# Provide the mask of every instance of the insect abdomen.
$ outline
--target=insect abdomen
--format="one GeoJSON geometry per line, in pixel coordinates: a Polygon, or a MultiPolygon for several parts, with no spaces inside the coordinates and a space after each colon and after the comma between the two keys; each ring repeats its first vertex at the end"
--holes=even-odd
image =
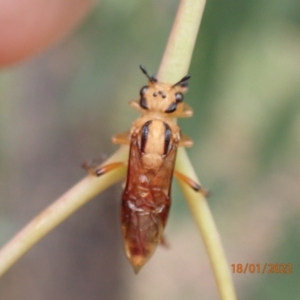
{"type": "Polygon", "coordinates": [[[157,245],[161,243],[164,228],[169,211],[170,203],[163,194],[159,195],[160,203],[153,203],[153,193],[149,190],[145,189],[143,197],[141,197],[141,190],[131,191],[124,191],[122,202],[122,229],[124,240],[125,251],[127,256],[134,268],[135,272],[138,272],[141,267],[148,261],[156,249],[157,245]]]}

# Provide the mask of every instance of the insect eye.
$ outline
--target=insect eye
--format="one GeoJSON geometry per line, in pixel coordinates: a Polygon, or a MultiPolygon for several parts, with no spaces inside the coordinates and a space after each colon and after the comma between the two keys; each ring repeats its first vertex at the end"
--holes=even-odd
{"type": "Polygon", "coordinates": [[[145,109],[148,109],[147,101],[145,97],[141,97],[140,102],[140,106],[145,109]]]}
{"type": "Polygon", "coordinates": [[[143,86],[140,90],[140,96],[142,97],[146,92],[148,88],[148,86],[143,86]]]}
{"type": "Polygon", "coordinates": [[[171,103],[169,107],[165,110],[165,113],[170,113],[174,112],[177,108],[177,103],[173,102],[174,103],[171,103]]]}
{"type": "Polygon", "coordinates": [[[175,94],[175,97],[176,103],[181,103],[182,102],[184,98],[182,93],[179,92],[175,94]]]}

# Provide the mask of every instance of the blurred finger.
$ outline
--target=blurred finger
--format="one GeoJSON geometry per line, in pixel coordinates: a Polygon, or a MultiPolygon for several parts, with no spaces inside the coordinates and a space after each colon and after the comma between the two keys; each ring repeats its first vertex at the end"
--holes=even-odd
{"type": "Polygon", "coordinates": [[[94,0],[53,0],[49,1],[39,0],[24,0],[20,1],[10,0],[0,0],[0,66],[6,65],[20,61],[32,56],[44,50],[64,37],[84,18],[92,7],[94,0]]]}

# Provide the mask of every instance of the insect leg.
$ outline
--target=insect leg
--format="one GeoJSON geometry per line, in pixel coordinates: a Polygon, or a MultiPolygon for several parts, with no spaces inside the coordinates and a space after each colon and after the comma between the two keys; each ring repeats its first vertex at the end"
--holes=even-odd
{"type": "Polygon", "coordinates": [[[170,249],[170,245],[168,241],[169,240],[167,240],[165,235],[163,235],[161,241],[160,245],[162,246],[166,249],[170,249]]]}
{"type": "Polygon", "coordinates": [[[127,164],[128,163],[122,162],[114,162],[116,163],[112,163],[96,168],[94,168],[86,164],[83,164],[82,167],[87,170],[90,175],[96,176],[98,177],[107,173],[113,170],[123,166],[127,164]]]}
{"type": "Polygon", "coordinates": [[[188,185],[195,191],[200,193],[205,197],[209,195],[209,191],[205,189],[199,184],[190,178],[183,174],[175,170],[174,173],[174,175],[177,179],[182,181],[188,185]]]}
{"type": "Polygon", "coordinates": [[[135,101],[133,100],[129,102],[129,105],[133,108],[139,111],[140,112],[144,111],[143,110],[142,108],[141,110],[141,107],[138,101],[135,101]]]}
{"type": "Polygon", "coordinates": [[[183,104],[183,110],[181,112],[177,112],[175,111],[172,115],[172,117],[176,118],[180,118],[191,117],[193,115],[193,111],[191,107],[188,104],[184,103],[183,104]]]}
{"type": "Polygon", "coordinates": [[[192,147],[193,145],[193,143],[192,139],[191,139],[187,136],[183,134],[182,133],[180,138],[179,145],[177,146],[186,147],[192,147]]]}
{"type": "Polygon", "coordinates": [[[191,117],[193,114],[193,109],[186,103],[184,103],[183,110],[183,114],[187,117],[191,117]]]}
{"type": "Polygon", "coordinates": [[[129,131],[125,131],[127,132],[123,132],[119,134],[113,136],[112,138],[112,142],[116,144],[124,144],[129,145],[130,141],[129,137],[130,135],[129,136],[129,131]]]}

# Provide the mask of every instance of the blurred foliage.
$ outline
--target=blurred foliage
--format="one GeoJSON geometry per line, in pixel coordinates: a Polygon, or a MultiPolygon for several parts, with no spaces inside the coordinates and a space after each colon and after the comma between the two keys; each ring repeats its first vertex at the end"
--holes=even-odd
{"type": "MultiPolygon", "coordinates": [[[[209,200],[219,228],[230,263],[294,263],[293,274],[233,274],[239,299],[299,299],[299,261],[300,160],[300,2],[296,0],[227,1],[213,0],[208,1],[190,69],[190,87],[185,99],[194,109],[194,118],[178,121],[184,132],[193,138],[195,145],[188,151],[203,185],[213,191],[209,200]]],[[[12,69],[3,70],[0,76],[0,238],[1,245],[37,213],[82,177],[85,173],[78,167],[82,161],[95,157],[100,159],[117,149],[110,141],[111,136],[130,127],[137,114],[127,106],[128,101],[137,97],[139,89],[147,80],[137,67],[142,62],[153,75],[158,68],[177,7],[177,1],[143,1],[131,0],[124,2],[114,0],[100,3],[77,32],[62,43],[34,60],[12,69]]],[[[174,203],[167,232],[170,249],[158,251],[145,269],[136,278],[124,260],[118,225],[120,186],[109,191],[83,209],[52,233],[21,260],[0,282],[0,299],[7,299],[163,299],[218,299],[206,256],[185,204],[175,183],[173,193],[174,203]]]]}

